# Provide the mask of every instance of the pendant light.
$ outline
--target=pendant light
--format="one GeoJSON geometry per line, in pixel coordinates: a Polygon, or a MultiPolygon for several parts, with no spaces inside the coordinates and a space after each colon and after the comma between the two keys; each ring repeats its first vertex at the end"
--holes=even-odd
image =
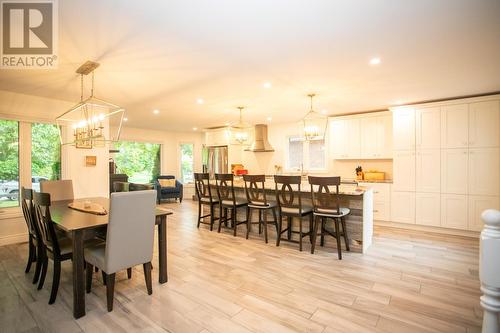
{"type": "Polygon", "coordinates": [[[251,126],[243,122],[243,111],[245,107],[241,106],[236,107],[239,111],[239,121],[236,125],[231,125],[232,133],[233,131],[233,136],[235,140],[238,144],[243,145],[247,143],[249,139],[249,130],[251,126]]]}
{"type": "Polygon", "coordinates": [[[60,129],[60,139],[62,145],[72,145],[78,148],[82,148],[89,149],[97,147],[103,147],[108,143],[118,141],[124,116],[124,109],[119,106],[98,98],[94,96],[94,70],[99,67],[99,63],[87,61],[76,70],[76,73],[80,75],[80,89],[81,91],[80,102],[56,118],[56,122],[60,129]],[[91,75],[91,86],[90,95],[87,99],[83,100],[84,90],[84,75],[91,75]],[[71,133],[63,131],[61,127],[65,127],[71,133]]]}
{"type": "Polygon", "coordinates": [[[313,110],[313,99],[316,95],[313,93],[307,95],[310,99],[310,109],[309,111],[302,120],[303,126],[303,131],[304,139],[308,141],[313,140],[323,140],[327,129],[328,121],[328,117],[317,112],[313,110]]]}

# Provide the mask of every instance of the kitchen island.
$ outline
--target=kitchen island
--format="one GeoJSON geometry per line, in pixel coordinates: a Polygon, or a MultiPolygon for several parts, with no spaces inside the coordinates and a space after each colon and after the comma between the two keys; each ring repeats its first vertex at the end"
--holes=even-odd
{"type": "MultiPolygon", "coordinates": [[[[346,223],[349,239],[351,251],[355,252],[364,253],[369,248],[372,243],[373,231],[373,190],[365,187],[350,183],[351,184],[341,184],[339,188],[340,200],[340,206],[349,208],[351,212],[346,217],[346,223]]],[[[309,182],[305,181],[301,185],[302,204],[312,206],[309,182]]],[[[265,183],[266,195],[269,200],[276,201],[275,184],[273,178],[267,178],[265,183]]],[[[245,191],[243,179],[239,177],[235,177],[234,183],[235,193],[236,197],[245,198],[245,191]]],[[[244,210],[238,210],[238,220],[245,220],[244,210]]],[[[216,196],[215,183],[214,188],[213,195],[216,196]]],[[[328,226],[332,227],[329,221],[328,226]]],[[[268,220],[272,220],[272,215],[268,220]]],[[[273,239],[272,235],[269,239],[273,239]]]]}

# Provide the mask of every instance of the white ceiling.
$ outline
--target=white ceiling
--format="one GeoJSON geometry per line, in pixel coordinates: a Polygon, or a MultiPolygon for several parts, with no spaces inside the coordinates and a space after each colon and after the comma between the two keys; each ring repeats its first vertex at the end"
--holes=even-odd
{"type": "Polygon", "coordinates": [[[240,1],[236,0],[203,1],[185,0],[165,1],[76,0],[59,2],[59,68],[55,70],[0,70],[0,90],[4,90],[77,102],[79,98],[79,80],[74,70],[87,59],[102,63],[96,74],[97,95],[126,107],[129,126],[171,130],[188,130],[237,121],[236,105],[247,105],[245,120],[252,123],[265,122],[268,116],[275,123],[299,120],[306,113],[308,106],[307,92],[317,92],[316,109],[325,109],[330,114],[384,108],[398,101],[407,102],[496,91],[500,91],[500,0],[341,1],[325,0],[240,1]],[[374,55],[383,59],[379,66],[371,66],[367,63],[374,55]],[[272,89],[262,88],[263,82],[272,82],[272,89]],[[196,103],[197,97],[206,100],[202,106],[196,103]],[[160,115],[153,115],[152,109],[160,109],[160,115]]]}

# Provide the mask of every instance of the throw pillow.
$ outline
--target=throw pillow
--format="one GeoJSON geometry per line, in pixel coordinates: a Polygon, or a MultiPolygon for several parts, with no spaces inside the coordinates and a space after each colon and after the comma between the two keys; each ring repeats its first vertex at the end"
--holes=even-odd
{"type": "Polygon", "coordinates": [[[176,186],[176,182],[175,179],[158,179],[159,182],[161,187],[174,187],[176,186]]]}

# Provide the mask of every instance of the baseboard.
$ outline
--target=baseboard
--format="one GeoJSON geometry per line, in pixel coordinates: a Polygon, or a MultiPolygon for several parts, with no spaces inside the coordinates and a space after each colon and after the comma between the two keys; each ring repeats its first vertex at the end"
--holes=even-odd
{"type": "Polygon", "coordinates": [[[389,221],[380,221],[378,220],[373,222],[375,226],[383,226],[403,229],[420,231],[436,233],[441,234],[458,236],[475,238],[479,238],[480,232],[476,231],[472,231],[464,230],[454,229],[439,227],[428,226],[400,223],[389,221]]]}
{"type": "Polygon", "coordinates": [[[26,233],[22,233],[20,234],[10,235],[8,236],[0,237],[0,246],[2,246],[12,244],[27,242],[28,238],[28,234],[26,233]]]}

